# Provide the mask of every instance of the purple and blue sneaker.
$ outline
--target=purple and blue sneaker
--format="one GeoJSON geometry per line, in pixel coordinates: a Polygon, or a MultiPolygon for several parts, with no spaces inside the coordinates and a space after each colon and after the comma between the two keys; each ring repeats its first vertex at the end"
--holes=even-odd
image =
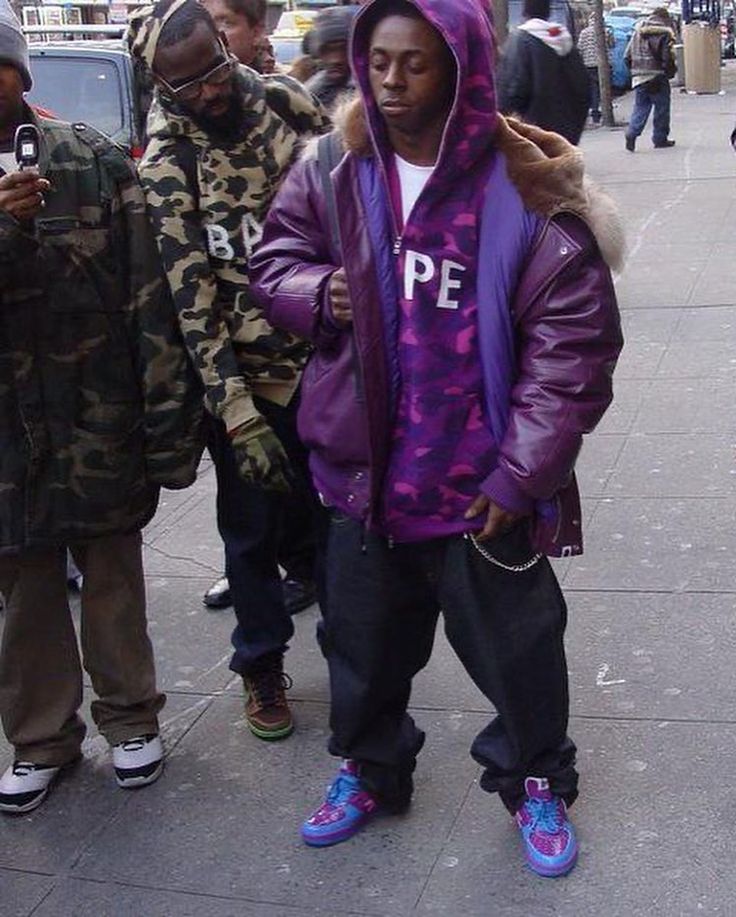
{"type": "Polygon", "coordinates": [[[318,809],[303,823],[301,831],[302,837],[307,845],[320,847],[332,845],[346,840],[355,835],[378,808],[378,802],[369,792],[362,788],[358,776],[357,763],[351,760],[345,760],[333,782],[328,788],[326,799],[318,809]]]}
{"type": "Polygon", "coordinates": [[[545,778],[528,777],[525,781],[526,800],[514,817],[522,835],[527,863],[534,872],[545,877],[556,877],[565,875],[571,871],[577,862],[578,844],[573,827],[568,818],[565,802],[550,791],[548,782],[545,778]]]}

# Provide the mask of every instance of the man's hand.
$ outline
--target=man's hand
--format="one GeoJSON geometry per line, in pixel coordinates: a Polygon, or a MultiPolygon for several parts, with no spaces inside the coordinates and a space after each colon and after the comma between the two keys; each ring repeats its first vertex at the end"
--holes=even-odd
{"type": "Polygon", "coordinates": [[[352,324],[352,306],[350,300],[346,276],[344,269],[340,267],[332,276],[329,282],[328,291],[333,320],[338,326],[346,328],[352,324]]]}
{"type": "Polygon", "coordinates": [[[474,519],[481,515],[487,510],[487,517],[483,530],[475,535],[477,541],[482,542],[500,536],[510,529],[522,518],[523,514],[506,511],[494,503],[486,496],[481,494],[475,500],[471,506],[466,512],[464,519],[469,520],[474,519]]]}
{"type": "Polygon", "coordinates": [[[248,483],[267,490],[287,493],[291,490],[290,481],[293,477],[288,459],[281,442],[263,417],[259,416],[237,428],[230,435],[241,477],[248,483]]]}
{"type": "Polygon", "coordinates": [[[36,170],[28,170],[9,173],[0,177],[0,212],[6,212],[20,222],[34,219],[44,206],[44,193],[50,189],[50,184],[47,179],[40,178],[36,170]]]}

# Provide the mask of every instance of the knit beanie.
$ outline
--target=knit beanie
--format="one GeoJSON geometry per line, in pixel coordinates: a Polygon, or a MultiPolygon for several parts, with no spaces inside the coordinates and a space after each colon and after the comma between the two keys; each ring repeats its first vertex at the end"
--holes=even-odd
{"type": "Polygon", "coordinates": [[[348,6],[344,7],[333,7],[320,11],[314,21],[313,33],[314,31],[313,49],[318,55],[325,45],[331,42],[348,42],[353,21],[359,8],[355,6],[348,6]]]}
{"type": "Polygon", "coordinates": [[[7,0],[0,0],[0,62],[14,66],[21,74],[25,91],[29,91],[32,86],[28,48],[25,37],[22,32],[20,23],[12,8],[7,0]]]}

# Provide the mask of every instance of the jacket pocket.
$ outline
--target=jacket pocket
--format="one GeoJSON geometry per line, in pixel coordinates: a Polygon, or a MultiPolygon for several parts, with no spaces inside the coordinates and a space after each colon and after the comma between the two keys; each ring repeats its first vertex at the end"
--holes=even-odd
{"type": "Polygon", "coordinates": [[[122,310],[125,306],[124,289],[125,285],[118,275],[118,260],[113,252],[109,229],[103,224],[87,223],[75,218],[54,218],[37,223],[42,256],[53,284],[48,291],[49,308],[55,312],[113,312],[122,310]]]}
{"type": "Polygon", "coordinates": [[[306,447],[322,454],[333,464],[365,464],[369,457],[367,430],[368,423],[364,405],[357,397],[355,382],[354,359],[350,337],[345,336],[334,350],[316,352],[311,356],[303,375],[300,405],[297,418],[299,435],[306,447]]]}
{"type": "Polygon", "coordinates": [[[100,527],[108,530],[129,524],[144,513],[150,502],[152,489],[147,479],[145,457],[145,434],[142,422],[137,422],[127,430],[110,430],[106,432],[94,432],[78,427],[71,429],[53,451],[53,458],[46,477],[54,485],[38,491],[46,493],[47,511],[35,514],[48,525],[70,525],[81,531],[88,527],[92,534],[100,527]]]}

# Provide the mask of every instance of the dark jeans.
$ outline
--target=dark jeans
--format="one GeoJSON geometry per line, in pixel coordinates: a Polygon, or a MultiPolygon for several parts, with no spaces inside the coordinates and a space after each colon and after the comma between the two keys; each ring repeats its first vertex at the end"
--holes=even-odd
{"type": "Polygon", "coordinates": [[[291,616],[285,610],[278,564],[284,528],[296,525],[309,532],[300,555],[302,578],[313,578],[315,562],[315,535],[320,508],[310,481],[306,451],[299,440],[296,430],[296,403],[284,408],[256,397],[256,405],[274,429],[289,456],[296,478],[294,489],[288,496],[267,491],[244,482],[240,476],[234,453],[224,425],[218,420],[210,419],[208,449],[214,463],[217,480],[217,524],[225,549],[226,566],[237,623],[232,635],[234,651],[230,666],[233,671],[243,675],[255,661],[270,652],[284,652],[294,632],[291,616]]]}
{"type": "Polygon", "coordinates": [[[635,103],[626,133],[628,138],[636,138],[643,132],[651,110],[654,108],[653,121],[653,141],[655,145],[662,143],[668,139],[670,128],[671,91],[669,80],[663,75],[635,88],[635,103]]]}
{"type": "MultiPolygon", "coordinates": [[[[480,786],[498,794],[513,813],[523,801],[525,776],[547,776],[553,790],[571,804],[577,795],[574,745],[566,735],[569,703],[563,638],[567,607],[546,557],[523,572],[507,572],[483,557],[472,543],[461,536],[389,547],[385,539],[363,531],[359,522],[334,514],[330,527],[327,550],[327,608],[322,643],[330,671],[331,703],[329,752],[358,761],[362,782],[390,808],[403,809],[411,795],[411,774],[425,737],[407,711],[413,676],[425,666],[431,654],[437,620],[441,608],[448,640],[476,685],[493,704],[498,714],[476,738],[470,753],[485,769],[480,786]]],[[[490,543],[486,549],[505,564],[522,564],[532,555],[524,525],[490,543]]]]}
{"type": "Polygon", "coordinates": [[[594,123],[599,123],[601,119],[600,100],[600,85],[599,80],[598,67],[587,67],[589,82],[589,105],[591,117],[594,123]]]}

